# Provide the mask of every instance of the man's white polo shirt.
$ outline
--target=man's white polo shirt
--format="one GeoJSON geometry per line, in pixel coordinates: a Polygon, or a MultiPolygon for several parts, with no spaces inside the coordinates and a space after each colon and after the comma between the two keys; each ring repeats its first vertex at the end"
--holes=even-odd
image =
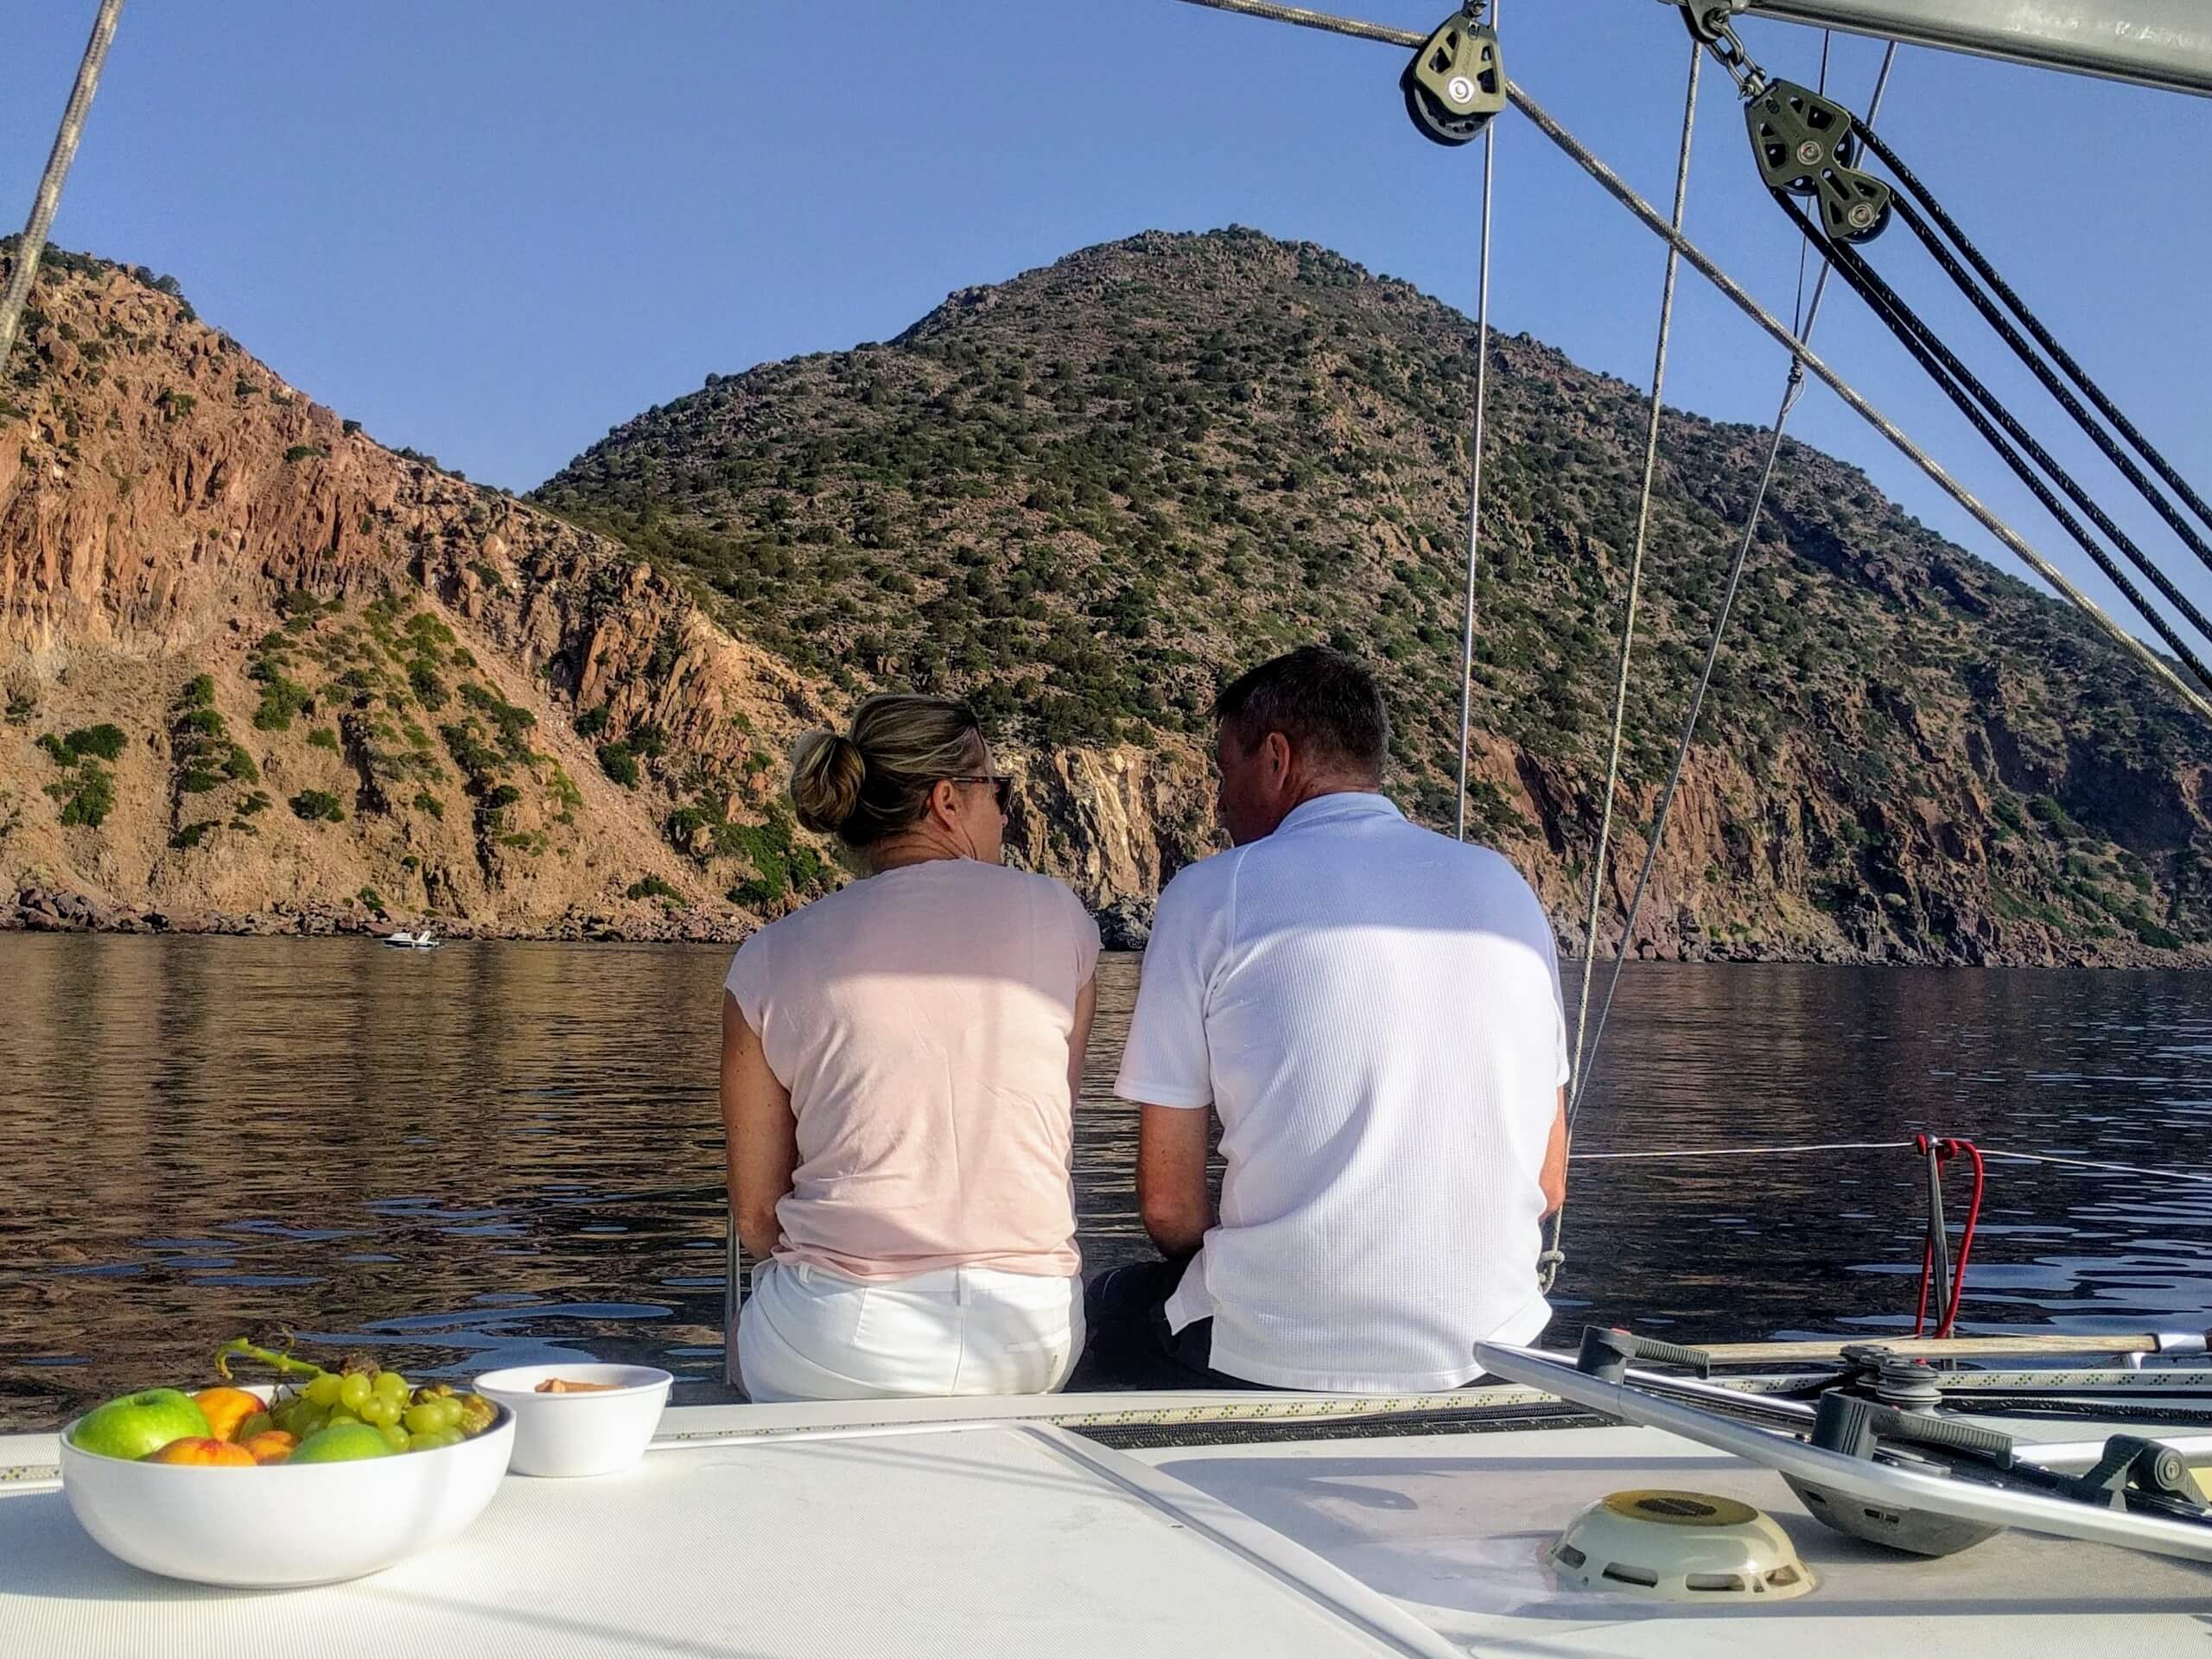
{"type": "Polygon", "coordinates": [[[1218,1111],[1226,1167],[1219,1217],[1166,1307],[1173,1329],[1211,1316],[1212,1366],[1259,1383],[1316,1390],[1404,1392],[1453,1387],[1476,1376],[1475,1341],[1531,1341],[1550,1316],[1535,1280],[1543,1206],[1539,1173],[1569,1064],[1552,931],[1538,899],[1503,856],[1414,826],[1381,794],[1339,792],[1302,804],[1268,837],[1188,867],[1160,899],[1116,1093],[1129,1101],[1218,1111]]]}

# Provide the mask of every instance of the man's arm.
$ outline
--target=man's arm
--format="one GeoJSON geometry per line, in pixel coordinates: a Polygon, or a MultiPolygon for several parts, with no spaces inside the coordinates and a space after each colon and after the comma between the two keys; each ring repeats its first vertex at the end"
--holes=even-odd
{"type": "Polygon", "coordinates": [[[750,1027],[735,997],[725,992],[721,1100],[725,1130],[728,1199],[742,1245],[756,1262],[771,1257],[780,1235],[775,1206],[791,1189],[796,1160],[795,1119],[788,1092],[769,1068],[760,1037],[750,1027]]]}
{"type": "Polygon", "coordinates": [[[1146,1230],[1163,1255],[1172,1258],[1198,1249],[1212,1219],[1206,1168],[1211,1113],[1207,1109],[1141,1105],[1137,1179],[1140,1211],[1146,1230]]]}
{"type": "Polygon", "coordinates": [[[1567,1091],[1563,1087],[1559,1090],[1557,1112],[1552,1124],[1540,1174],[1540,1184],[1545,1200],[1544,1216],[1548,1217],[1563,1206],[1567,1183],[1567,1091]]]}
{"type": "Polygon", "coordinates": [[[1115,1092],[1141,1107],[1137,1183],[1140,1214],[1147,1232],[1163,1254],[1173,1258],[1198,1249],[1212,1219],[1205,1173],[1213,1087],[1206,1011],[1209,983],[1225,941],[1226,922],[1218,887],[1223,864],[1207,860],[1177,874],[1160,898],[1115,1092]]]}

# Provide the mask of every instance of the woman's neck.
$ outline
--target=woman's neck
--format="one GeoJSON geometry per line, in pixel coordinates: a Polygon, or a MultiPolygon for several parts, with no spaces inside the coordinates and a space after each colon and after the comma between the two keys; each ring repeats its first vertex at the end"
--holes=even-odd
{"type": "Polygon", "coordinates": [[[965,855],[945,841],[925,835],[912,834],[888,840],[870,851],[870,874],[881,874],[893,869],[925,862],[958,860],[965,855]]]}

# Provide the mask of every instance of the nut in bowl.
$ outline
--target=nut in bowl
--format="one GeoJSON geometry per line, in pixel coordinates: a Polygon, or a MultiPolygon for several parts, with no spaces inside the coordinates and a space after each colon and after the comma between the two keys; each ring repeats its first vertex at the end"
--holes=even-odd
{"type": "Polygon", "coordinates": [[[476,1392],[514,1415],[515,1441],[512,1468],[519,1474],[555,1477],[598,1476],[619,1472],[638,1463],[653,1436],[673,1380],[670,1372],[649,1367],[608,1363],[577,1363],[511,1368],[482,1375],[475,1381],[476,1392]]]}

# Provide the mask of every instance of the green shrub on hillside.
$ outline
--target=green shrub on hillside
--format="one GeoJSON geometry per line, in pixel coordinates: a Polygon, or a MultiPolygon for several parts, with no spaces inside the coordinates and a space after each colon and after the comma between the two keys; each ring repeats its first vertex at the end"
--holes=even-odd
{"type": "Polygon", "coordinates": [[[626,788],[635,789],[640,782],[641,771],[636,756],[626,744],[618,742],[599,746],[596,753],[599,762],[606,775],[626,788]]]}
{"type": "Polygon", "coordinates": [[[72,731],[63,737],[49,734],[41,736],[37,745],[57,766],[70,766],[88,756],[111,762],[120,757],[129,741],[121,728],[109,722],[72,731]]]}
{"type": "Polygon", "coordinates": [[[343,822],[345,816],[338,798],[331,792],[316,790],[307,790],[291,796],[289,804],[295,816],[307,822],[325,821],[334,823],[343,822]]]}
{"type": "Polygon", "coordinates": [[[73,777],[46,785],[44,792],[62,804],[59,820],[63,826],[99,827],[113,810],[117,801],[112,774],[97,762],[89,759],[85,760],[73,777]]]}

